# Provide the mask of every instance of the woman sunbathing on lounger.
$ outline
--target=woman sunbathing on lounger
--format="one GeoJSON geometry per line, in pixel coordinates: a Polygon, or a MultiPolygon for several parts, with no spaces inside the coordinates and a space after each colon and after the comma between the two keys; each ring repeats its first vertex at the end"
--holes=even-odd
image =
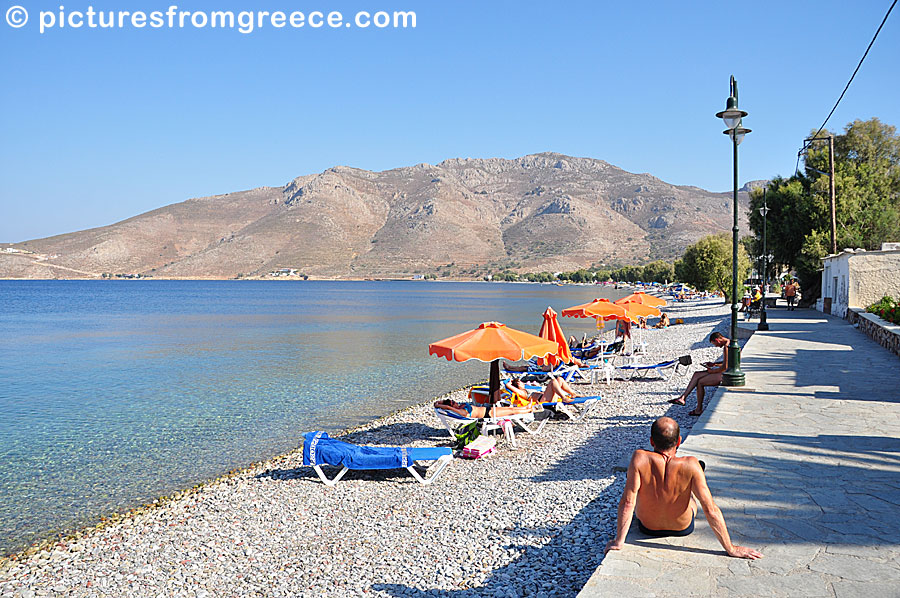
{"type": "Polygon", "coordinates": [[[540,411],[544,408],[539,404],[519,407],[493,406],[482,405],[474,403],[461,403],[447,399],[433,403],[435,408],[450,411],[462,417],[477,419],[488,417],[501,417],[511,415],[525,414],[540,411]]]}
{"type": "Polygon", "coordinates": [[[564,403],[572,401],[576,394],[569,384],[563,378],[552,378],[546,386],[543,391],[538,391],[530,392],[525,387],[524,383],[520,379],[516,378],[504,385],[505,388],[520,399],[532,403],[544,403],[557,402],[560,398],[564,403]]]}

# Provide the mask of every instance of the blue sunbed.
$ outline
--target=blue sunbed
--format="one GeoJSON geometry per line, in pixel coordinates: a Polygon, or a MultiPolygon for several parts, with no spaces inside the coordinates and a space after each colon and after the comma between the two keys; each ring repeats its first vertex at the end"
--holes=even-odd
{"type": "Polygon", "coordinates": [[[436,479],[452,458],[452,450],[448,448],[378,447],[357,445],[331,438],[323,431],[304,433],[303,458],[303,465],[312,466],[322,481],[329,486],[334,486],[348,470],[379,470],[405,468],[422,484],[430,484],[436,479]],[[415,461],[437,461],[437,469],[427,478],[423,478],[413,467],[415,461]],[[333,479],[328,479],[321,469],[321,465],[329,465],[343,468],[333,479]]]}

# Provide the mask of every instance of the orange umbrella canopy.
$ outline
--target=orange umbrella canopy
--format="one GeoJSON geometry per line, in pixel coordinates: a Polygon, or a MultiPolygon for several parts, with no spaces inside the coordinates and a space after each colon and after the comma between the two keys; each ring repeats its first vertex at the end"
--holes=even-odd
{"type": "Polygon", "coordinates": [[[543,323],[538,336],[557,343],[557,348],[555,354],[551,354],[544,358],[539,358],[538,363],[542,365],[546,361],[549,365],[554,366],[560,363],[568,363],[572,362],[572,355],[565,336],[558,321],[557,314],[552,308],[548,306],[543,315],[543,323]]]}
{"type": "Polygon", "coordinates": [[[626,311],[628,316],[632,321],[636,322],[639,317],[658,317],[662,314],[658,308],[643,304],[634,302],[630,302],[626,303],[620,304],[626,311]]]}
{"type": "Polygon", "coordinates": [[[485,362],[491,362],[498,359],[521,360],[533,357],[543,357],[559,350],[558,342],[528,333],[509,328],[504,324],[496,322],[485,322],[473,330],[433,343],[429,344],[429,354],[460,362],[473,359],[485,362]]]}
{"type": "Polygon", "coordinates": [[[666,301],[660,298],[641,291],[636,292],[631,294],[616,301],[614,303],[621,305],[625,303],[638,303],[651,306],[652,307],[658,307],[667,305],[666,301]]]}
{"type": "Polygon", "coordinates": [[[625,308],[612,302],[607,299],[596,299],[591,302],[562,310],[561,315],[568,317],[577,317],[584,318],[591,317],[604,320],[615,319],[628,319],[625,308]]]}

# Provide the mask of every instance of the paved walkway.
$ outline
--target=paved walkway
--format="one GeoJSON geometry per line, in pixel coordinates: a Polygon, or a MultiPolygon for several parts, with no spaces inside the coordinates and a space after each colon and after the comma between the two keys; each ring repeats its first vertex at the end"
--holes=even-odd
{"type": "Polygon", "coordinates": [[[900,360],[844,321],[812,310],[769,310],[770,331],[755,334],[745,345],[743,361],[749,392],[721,389],[679,452],[705,459],[710,487],[735,542],[761,550],[765,558],[751,562],[727,557],[701,514],[694,533],[686,538],[660,539],[646,537],[633,526],[623,550],[609,554],[579,594],[579,598],[608,597],[761,596],[863,598],[900,597],[900,360]]]}

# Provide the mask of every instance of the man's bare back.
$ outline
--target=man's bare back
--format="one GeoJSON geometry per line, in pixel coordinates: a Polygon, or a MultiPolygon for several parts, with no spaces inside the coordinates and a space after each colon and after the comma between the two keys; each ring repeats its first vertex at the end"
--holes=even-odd
{"type": "Polygon", "coordinates": [[[606,550],[621,550],[635,513],[645,532],[654,535],[688,535],[693,529],[693,519],[696,514],[696,505],[691,497],[695,496],[703,510],[710,527],[729,556],[750,559],[761,558],[762,554],[753,549],[735,545],[731,542],[721,511],[714,502],[707,484],[704,471],[697,459],[693,457],[676,457],[676,451],[681,442],[679,426],[672,418],[661,417],[651,427],[651,443],[655,451],[636,450],[633,455],[628,470],[626,485],[618,509],[617,534],[608,544],[606,550]]]}
{"type": "Polygon", "coordinates": [[[640,488],[636,508],[637,518],[644,527],[653,530],[683,530],[689,527],[696,513],[696,506],[691,497],[693,477],[703,473],[698,460],[693,457],[667,457],[660,453],[643,450],[637,450],[632,459],[635,471],[640,477],[640,488]]]}

